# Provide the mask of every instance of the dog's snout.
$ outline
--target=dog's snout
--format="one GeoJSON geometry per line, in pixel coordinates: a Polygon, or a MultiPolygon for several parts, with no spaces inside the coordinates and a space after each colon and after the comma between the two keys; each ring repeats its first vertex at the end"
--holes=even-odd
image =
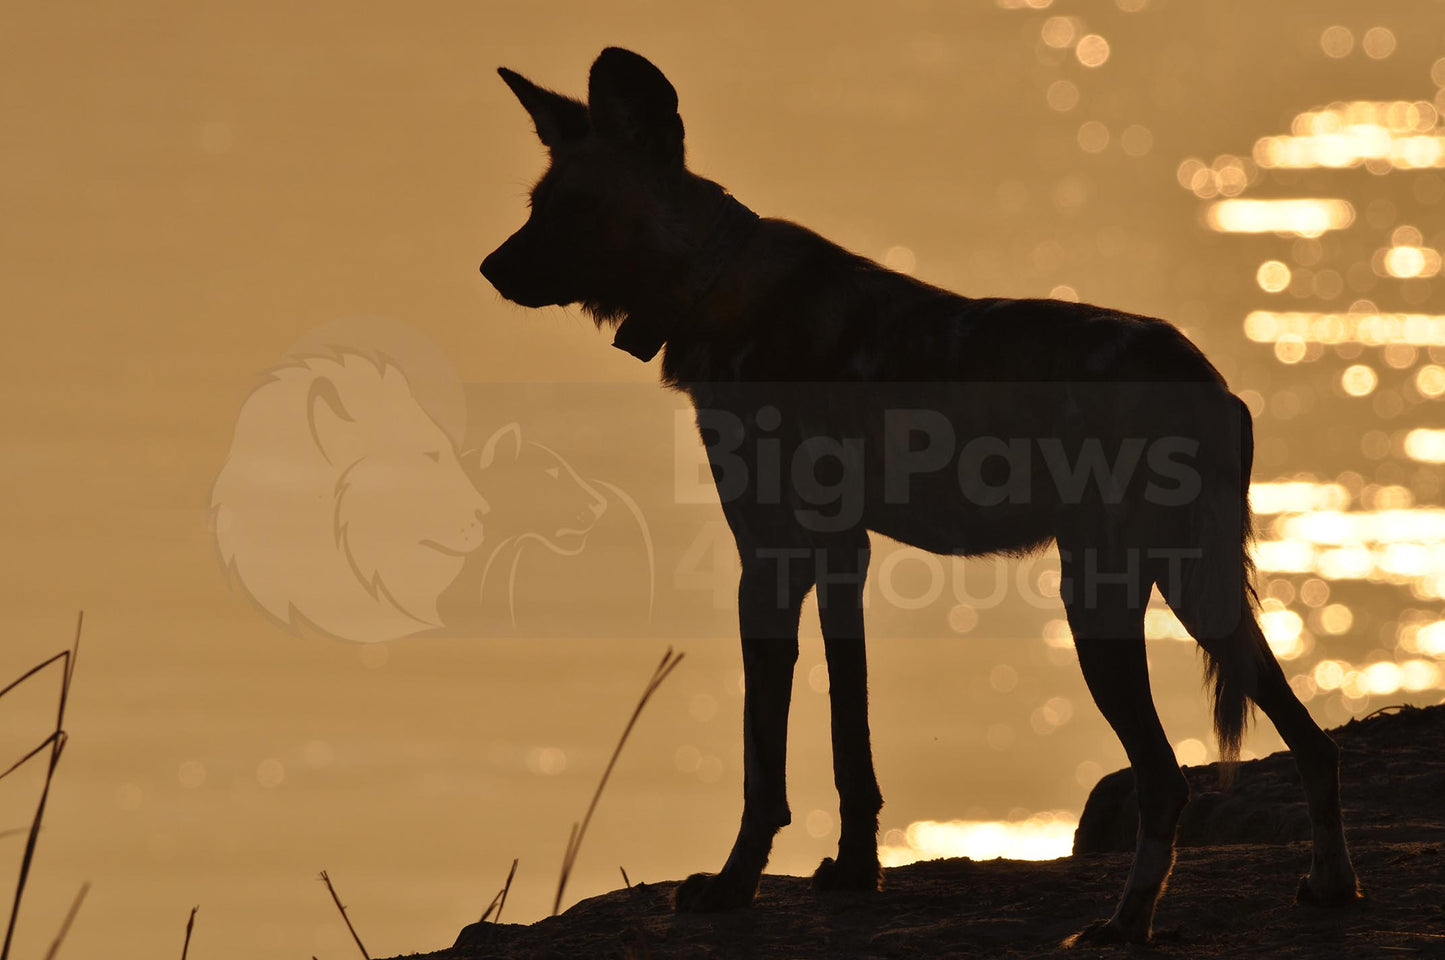
{"type": "Polygon", "coordinates": [[[504,298],[526,307],[539,307],[569,302],[573,299],[560,287],[541,254],[546,250],[538,244],[536,238],[520,233],[510,238],[486,257],[480,265],[480,272],[504,298]]]}
{"type": "Polygon", "coordinates": [[[480,267],[481,274],[505,297],[515,300],[530,285],[530,259],[524,247],[514,235],[485,257],[480,267]]]}
{"type": "Polygon", "coordinates": [[[495,285],[504,265],[504,246],[496,249],[483,260],[480,266],[480,272],[487,280],[495,285]]]}

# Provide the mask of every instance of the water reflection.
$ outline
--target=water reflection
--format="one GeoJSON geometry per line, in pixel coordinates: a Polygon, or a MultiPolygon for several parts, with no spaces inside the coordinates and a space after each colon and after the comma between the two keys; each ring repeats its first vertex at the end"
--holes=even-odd
{"type": "Polygon", "coordinates": [[[1445,347],[1445,315],[1418,313],[1380,313],[1367,301],[1357,301],[1350,310],[1343,312],[1283,312],[1256,310],[1248,314],[1244,323],[1245,334],[1252,342],[1277,343],[1293,340],[1306,344],[1313,343],[1330,345],[1351,344],[1378,347],[1394,344],[1430,347],[1445,347]]]}
{"type": "Polygon", "coordinates": [[[1317,664],[1312,672],[1301,677],[1307,684],[1312,683],[1314,688],[1301,691],[1299,682],[1292,683],[1306,702],[1319,691],[1339,691],[1348,699],[1362,700],[1370,695],[1392,695],[1403,691],[1415,693],[1440,688],[1444,672],[1438,663],[1417,659],[1410,659],[1398,662],[1387,660],[1353,666],[1348,661],[1327,659],[1317,664]]]}
{"type": "Polygon", "coordinates": [[[1437,105],[1423,101],[1370,101],[1336,102],[1322,109],[1300,113],[1293,119],[1290,135],[1262,137],[1254,145],[1253,160],[1263,169],[1351,168],[1363,165],[1373,172],[1394,169],[1421,169],[1445,166],[1445,137],[1440,134],[1437,105]]]}
{"type": "Polygon", "coordinates": [[[1349,227],[1355,220],[1355,208],[1344,199],[1300,199],[1251,200],[1235,199],[1220,201],[1212,205],[1206,213],[1207,224],[1215,231],[1227,233],[1265,233],[1288,234],[1311,238],[1317,237],[1331,230],[1339,230],[1349,227]]]}
{"type": "Polygon", "coordinates": [[[965,857],[975,860],[1003,858],[1018,860],[1047,860],[1067,856],[1071,852],[1077,820],[1072,813],[1065,811],[1045,811],[1015,820],[955,820],[944,822],[926,820],[912,823],[904,830],[889,830],[879,849],[880,862],[887,868],[925,860],[953,857],[965,857]]]}

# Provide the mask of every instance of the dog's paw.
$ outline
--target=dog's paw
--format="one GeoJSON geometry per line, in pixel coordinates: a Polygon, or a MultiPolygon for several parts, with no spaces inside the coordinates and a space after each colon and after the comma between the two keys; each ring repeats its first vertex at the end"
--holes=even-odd
{"type": "Polygon", "coordinates": [[[1299,880],[1296,891],[1296,904],[1323,907],[1335,907],[1355,902],[1364,898],[1364,893],[1356,877],[1351,875],[1335,883],[1328,883],[1304,874],[1299,880]]]}
{"type": "Polygon", "coordinates": [[[673,904],[675,913],[703,913],[727,911],[749,906],[756,895],[756,880],[751,886],[738,883],[724,874],[712,874],[698,873],[690,876],[680,883],[675,891],[673,904]]]}
{"type": "Polygon", "coordinates": [[[882,879],[881,868],[876,858],[870,861],[860,860],[835,859],[830,857],[823,859],[811,878],[812,889],[820,891],[841,891],[874,892],[881,889],[882,879]]]}

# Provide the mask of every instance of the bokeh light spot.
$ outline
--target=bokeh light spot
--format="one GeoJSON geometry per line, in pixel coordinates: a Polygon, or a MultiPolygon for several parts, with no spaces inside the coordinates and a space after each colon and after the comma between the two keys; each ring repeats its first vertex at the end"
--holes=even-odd
{"type": "Polygon", "coordinates": [[[1375,372],[1370,366],[1362,364],[1355,364],[1347,368],[1341,376],[1341,386],[1348,395],[1355,397],[1367,396],[1374,391],[1378,383],[1378,378],[1375,372]]]}
{"type": "Polygon", "coordinates": [[[685,744],[677,748],[674,754],[674,765],[679,772],[686,774],[692,774],[697,772],[702,760],[702,754],[696,746],[685,744]]]}
{"type": "Polygon", "coordinates": [[[1078,104],[1080,97],[1078,87],[1070,81],[1061,79],[1051,83],[1046,92],[1046,99],[1049,106],[1056,111],[1065,112],[1072,110],[1078,104]]]}
{"type": "Polygon", "coordinates": [[[1181,765],[1188,766],[1197,766],[1206,762],[1208,755],[1207,747],[1201,740],[1194,738],[1187,738],[1174,745],[1174,750],[1177,762],[1181,765]]]}
{"type": "Polygon", "coordinates": [[[1121,146],[1125,154],[1131,157],[1141,157],[1149,153],[1153,145],[1153,135],[1149,128],[1140,124],[1132,124],[1124,129],[1120,137],[1121,146]]]}
{"type": "Polygon", "coordinates": [[[1354,45],[1354,38],[1352,32],[1347,28],[1341,25],[1334,25],[1327,28],[1322,32],[1320,42],[1321,48],[1327,56],[1338,59],[1348,56],[1354,45]]]}
{"type": "Polygon", "coordinates": [[[978,612],[971,604],[956,604],[949,610],[948,621],[950,629],[956,633],[963,634],[969,633],[978,625],[979,619],[978,612]]]}
{"type": "Polygon", "coordinates": [[[1016,688],[1019,677],[1017,670],[1008,664],[999,664],[991,669],[989,677],[990,687],[996,692],[1004,694],[1010,693],[1016,688]]]}
{"type": "Polygon", "coordinates": [[[1074,42],[1076,35],[1076,29],[1075,22],[1072,18],[1064,16],[1055,16],[1047,19],[1041,29],[1041,38],[1047,46],[1057,49],[1063,49],[1069,47],[1074,42]]]}
{"type": "Polygon", "coordinates": [[[1290,267],[1278,260],[1269,260],[1261,264],[1256,273],[1256,280],[1262,290],[1272,293],[1277,293],[1287,289],[1290,283],[1291,275],[1290,267]]]}
{"type": "Polygon", "coordinates": [[[1320,610],[1319,615],[1320,623],[1324,631],[1332,635],[1339,635],[1348,632],[1354,623],[1354,617],[1348,606],[1336,603],[1327,606],[1320,610]]]}
{"type": "Polygon", "coordinates": [[[1379,60],[1387,58],[1393,54],[1396,48],[1396,38],[1393,32],[1384,26],[1376,26],[1367,30],[1363,36],[1361,44],[1364,51],[1368,57],[1379,60]]]}
{"type": "Polygon", "coordinates": [[[1095,68],[1104,64],[1110,56],[1110,47],[1107,41],[1103,36],[1096,34],[1089,34],[1080,39],[1075,49],[1075,53],[1080,63],[1089,68],[1095,68]]]}
{"type": "MultiPolygon", "coordinates": [[[[1279,338],[1274,345],[1274,352],[1277,359],[1282,363],[1289,365],[1297,364],[1305,359],[1308,351],[1308,346],[1304,340],[1297,336],[1288,334],[1279,338]]],[[[1287,419],[1294,416],[1289,407],[1276,403],[1273,408],[1277,418],[1287,419]]]]}
{"type": "Polygon", "coordinates": [[[529,751],[526,761],[527,768],[532,773],[545,776],[555,776],[564,772],[567,764],[567,758],[565,752],[557,747],[538,747],[529,751]]]}
{"type": "Polygon", "coordinates": [[[1424,397],[1434,399],[1445,395],[1445,367],[1433,363],[1422,367],[1417,373],[1415,380],[1415,389],[1424,397]]]}
{"type": "Polygon", "coordinates": [[[915,270],[917,261],[914,251],[908,247],[899,245],[891,247],[885,252],[883,260],[886,266],[901,273],[910,274],[915,270]]]}
{"type": "Polygon", "coordinates": [[[1110,133],[1106,125],[1096,120],[1090,120],[1081,125],[1077,134],[1077,140],[1080,148],[1089,153],[1099,153],[1106,149],[1110,141],[1110,133]]]}
{"type": "Polygon", "coordinates": [[[827,812],[820,809],[814,809],[809,812],[805,819],[805,826],[808,834],[814,838],[824,838],[832,832],[833,826],[833,817],[827,812]]]}

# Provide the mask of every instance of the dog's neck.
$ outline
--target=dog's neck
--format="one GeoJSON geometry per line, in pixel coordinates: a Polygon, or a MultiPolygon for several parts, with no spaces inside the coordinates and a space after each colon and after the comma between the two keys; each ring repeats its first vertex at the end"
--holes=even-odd
{"type": "Polygon", "coordinates": [[[678,320],[693,312],[715,286],[724,270],[750,236],[759,219],[758,215],[724,191],[716,203],[709,221],[701,232],[680,280],[672,289],[672,293],[653,305],[630,311],[617,328],[612,345],[646,362],[654,358],[669,338],[678,320]]]}

